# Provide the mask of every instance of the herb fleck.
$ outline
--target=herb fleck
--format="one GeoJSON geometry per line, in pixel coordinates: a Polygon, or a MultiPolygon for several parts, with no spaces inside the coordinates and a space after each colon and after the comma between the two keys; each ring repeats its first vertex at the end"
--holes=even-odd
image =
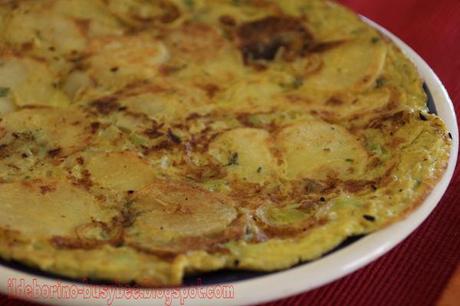
{"type": "Polygon", "coordinates": [[[228,160],[228,162],[227,166],[236,165],[238,165],[238,159],[239,157],[237,152],[233,152],[230,156],[228,160]]]}
{"type": "Polygon", "coordinates": [[[291,85],[293,89],[297,89],[301,87],[303,84],[303,79],[299,77],[296,77],[293,81],[291,85]]]}
{"type": "Polygon", "coordinates": [[[6,87],[0,87],[0,97],[6,97],[9,93],[10,89],[6,87]]]}
{"type": "Polygon", "coordinates": [[[382,87],[385,83],[385,79],[383,78],[378,78],[376,81],[376,88],[378,88],[382,87]]]}
{"type": "Polygon", "coordinates": [[[293,90],[298,89],[303,86],[304,81],[303,80],[301,77],[295,77],[293,80],[288,83],[280,83],[279,86],[284,89],[289,90],[293,90]]]}
{"type": "Polygon", "coordinates": [[[191,9],[192,8],[195,6],[194,0],[183,0],[184,5],[185,5],[189,8],[191,9]]]}

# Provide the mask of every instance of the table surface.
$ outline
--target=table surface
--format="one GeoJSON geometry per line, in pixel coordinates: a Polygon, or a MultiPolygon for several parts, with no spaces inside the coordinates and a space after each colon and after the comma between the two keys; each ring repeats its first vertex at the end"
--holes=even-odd
{"type": "MultiPolygon", "coordinates": [[[[439,205],[425,222],[406,240],[390,252],[373,263],[354,273],[330,284],[309,292],[266,305],[414,305],[460,305],[460,269],[454,272],[460,260],[460,209],[459,192],[460,175],[458,166],[451,184],[439,205]]],[[[457,117],[460,113],[460,83],[457,76],[460,72],[460,0],[442,0],[438,1],[426,0],[342,0],[341,2],[356,11],[380,24],[398,36],[420,54],[436,72],[446,87],[455,105],[457,117]]],[[[18,306],[33,305],[20,301],[11,300],[0,295],[0,305],[18,306]]]]}

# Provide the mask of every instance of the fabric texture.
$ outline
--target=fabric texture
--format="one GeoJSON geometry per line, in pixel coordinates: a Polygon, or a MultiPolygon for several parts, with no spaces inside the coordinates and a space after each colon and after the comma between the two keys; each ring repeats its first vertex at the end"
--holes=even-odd
{"type": "MultiPolygon", "coordinates": [[[[339,280],[312,291],[271,303],[265,305],[415,305],[419,306],[435,304],[459,262],[460,254],[460,175],[458,166],[454,177],[444,197],[431,215],[416,231],[397,247],[373,263],[339,280]]],[[[460,113],[460,39],[460,1],[456,0],[435,1],[429,0],[342,0],[341,2],[361,14],[375,21],[397,35],[423,57],[443,81],[455,105],[457,117],[460,113]]],[[[34,305],[26,302],[9,299],[5,296],[0,295],[0,305],[16,306],[34,305]]]]}

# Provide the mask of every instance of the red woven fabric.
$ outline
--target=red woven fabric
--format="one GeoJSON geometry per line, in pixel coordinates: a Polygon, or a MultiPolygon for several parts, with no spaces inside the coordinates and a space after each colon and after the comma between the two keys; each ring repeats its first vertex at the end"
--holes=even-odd
{"type": "MultiPolygon", "coordinates": [[[[436,209],[417,231],[396,248],[372,264],[340,280],[312,291],[266,305],[414,305],[421,306],[434,304],[460,260],[460,189],[460,175],[458,167],[449,189],[436,209]]],[[[341,0],[344,4],[384,26],[402,39],[418,52],[436,72],[446,86],[456,107],[457,117],[460,113],[460,83],[458,75],[460,74],[460,0],[443,0],[439,1],[425,0],[341,0]]],[[[0,305],[18,306],[31,305],[21,301],[8,300],[5,296],[0,296],[0,305]]]]}

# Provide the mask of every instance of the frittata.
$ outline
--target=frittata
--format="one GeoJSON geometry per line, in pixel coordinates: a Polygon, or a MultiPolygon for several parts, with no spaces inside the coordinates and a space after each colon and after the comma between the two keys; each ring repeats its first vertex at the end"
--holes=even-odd
{"type": "Polygon", "coordinates": [[[76,279],[92,279],[152,286],[179,285],[185,275],[223,269],[274,271],[318,258],[350,236],[370,233],[400,219],[419,205],[444,173],[452,144],[443,121],[428,111],[421,79],[415,67],[391,41],[359,19],[357,15],[333,1],[305,0],[1,0],[0,5],[0,256],[41,270],[76,279]]]}

